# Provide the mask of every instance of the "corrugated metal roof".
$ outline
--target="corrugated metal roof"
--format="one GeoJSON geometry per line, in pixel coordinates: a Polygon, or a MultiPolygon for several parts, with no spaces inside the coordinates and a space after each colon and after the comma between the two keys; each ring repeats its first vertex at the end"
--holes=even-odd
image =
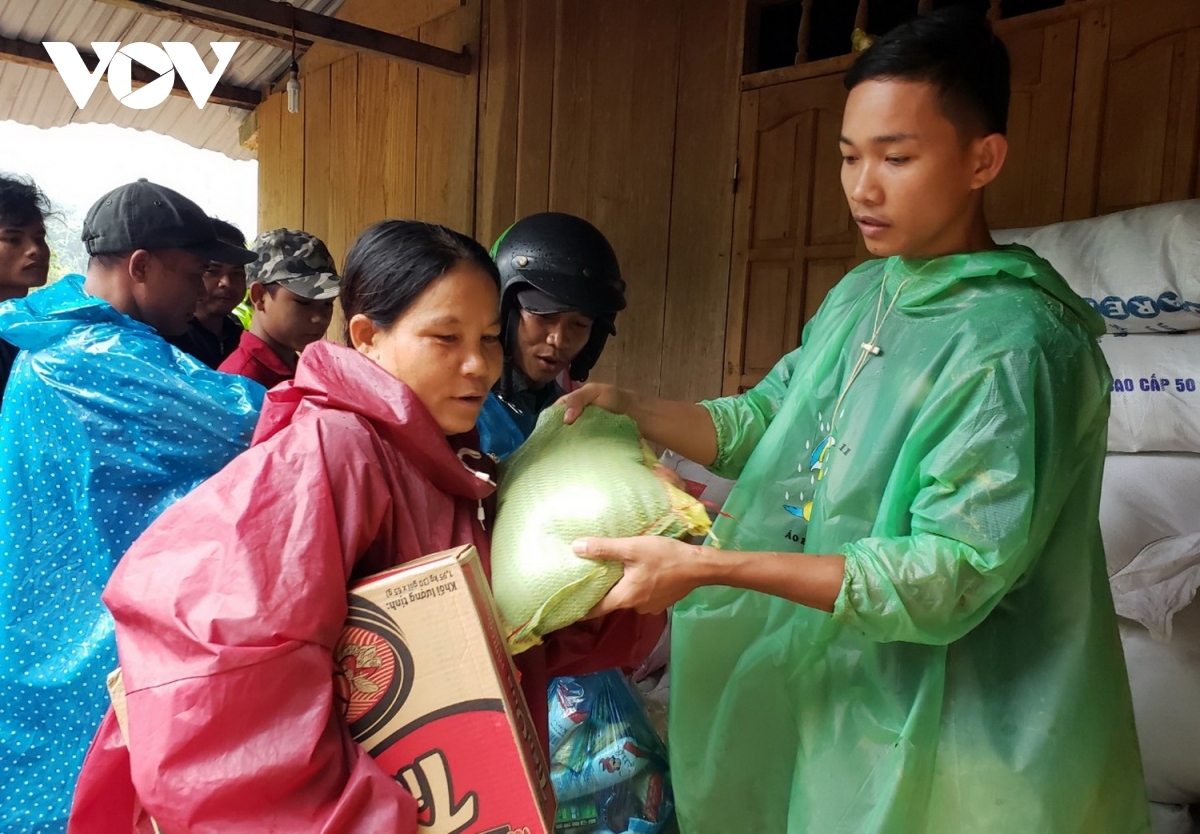
{"type": "MultiPolygon", "coordinates": [[[[141,111],[121,105],[101,82],[85,109],[80,110],[54,68],[38,68],[0,60],[0,119],[45,128],[74,123],[98,122],[143,129],[171,136],[196,147],[218,151],[236,159],[251,159],[255,153],[239,146],[238,129],[248,112],[212,102],[199,110],[190,98],[171,96],[159,106],[141,111]]],[[[91,50],[90,43],[104,41],[161,43],[165,41],[193,42],[211,67],[213,61],[208,46],[213,41],[237,41],[236,37],[221,35],[194,26],[88,0],[0,0],[0,35],[38,44],[44,41],[68,41],[83,49],[91,50]]],[[[241,87],[258,88],[284,73],[291,57],[287,50],[243,38],[221,82],[241,87]]],[[[332,15],[344,0],[303,0],[294,5],[310,11],[332,15]]]]}

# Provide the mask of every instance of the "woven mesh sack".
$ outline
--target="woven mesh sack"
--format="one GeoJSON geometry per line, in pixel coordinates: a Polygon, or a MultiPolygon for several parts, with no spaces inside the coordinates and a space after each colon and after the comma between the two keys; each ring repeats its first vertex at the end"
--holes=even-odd
{"type": "Polygon", "coordinates": [[[494,597],[509,629],[509,646],[515,654],[541,642],[541,636],[582,619],[622,576],[621,563],[583,559],[571,552],[572,541],[587,537],[615,538],[642,535],[661,535],[679,538],[707,533],[710,521],[702,504],[654,475],[656,460],[631,418],[591,407],[571,426],[563,424],[564,407],[558,405],[543,412],[531,437],[502,464],[498,512],[492,540],[491,571],[494,597]]]}

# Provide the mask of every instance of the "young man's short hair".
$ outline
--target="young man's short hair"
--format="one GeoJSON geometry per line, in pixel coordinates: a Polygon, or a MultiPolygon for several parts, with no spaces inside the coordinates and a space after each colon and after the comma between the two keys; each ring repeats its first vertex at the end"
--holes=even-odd
{"type": "Polygon", "coordinates": [[[0,174],[0,225],[9,226],[23,226],[37,222],[43,222],[51,212],[49,202],[44,193],[30,179],[0,174]]]}
{"type": "Polygon", "coordinates": [[[874,80],[894,80],[926,82],[936,88],[942,113],[957,127],[964,139],[997,133],[1006,134],[1010,94],[1010,63],[1006,48],[979,11],[961,6],[948,6],[918,17],[895,28],[880,38],[859,57],[844,76],[847,91],[864,82],[874,80]]]}

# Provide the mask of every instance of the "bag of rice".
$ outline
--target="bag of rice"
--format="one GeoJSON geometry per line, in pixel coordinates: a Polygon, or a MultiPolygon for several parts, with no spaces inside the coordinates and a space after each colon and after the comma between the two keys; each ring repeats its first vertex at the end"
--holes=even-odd
{"type": "Polygon", "coordinates": [[[574,424],[563,424],[564,407],[555,406],[543,412],[531,437],[502,464],[491,559],[493,594],[508,627],[510,649],[515,654],[540,643],[543,635],[581,620],[622,576],[621,563],[587,560],[572,553],[571,544],[581,537],[617,538],[641,535],[660,535],[678,538],[707,533],[710,523],[703,504],[657,477],[653,471],[657,461],[631,418],[588,407],[574,424]]]}

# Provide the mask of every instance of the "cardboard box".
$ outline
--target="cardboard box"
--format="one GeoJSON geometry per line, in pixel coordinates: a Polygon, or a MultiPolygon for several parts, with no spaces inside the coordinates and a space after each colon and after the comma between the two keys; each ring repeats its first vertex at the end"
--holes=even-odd
{"type": "MultiPolygon", "coordinates": [[[[503,639],[490,589],[474,547],[467,546],[421,559],[369,578],[351,589],[348,620],[335,651],[335,696],[341,700],[354,738],[418,800],[421,834],[552,834],[555,806],[547,763],[503,639]]],[[[122,734],[127,743],[125,690],[119,667],[108,677],[108,686],[122,734]]]]}
{"type": "Polygon", "coordinates": [[[475,549],[469,546],[423,558],[370,578],[351,589],[349,617],[335,652],[335,692],[344,704],[353,737],[418,799],[422,834],[549,834],[553,831],[554,801],[547,765],[498,624],[495,606],[475,549]]]}

